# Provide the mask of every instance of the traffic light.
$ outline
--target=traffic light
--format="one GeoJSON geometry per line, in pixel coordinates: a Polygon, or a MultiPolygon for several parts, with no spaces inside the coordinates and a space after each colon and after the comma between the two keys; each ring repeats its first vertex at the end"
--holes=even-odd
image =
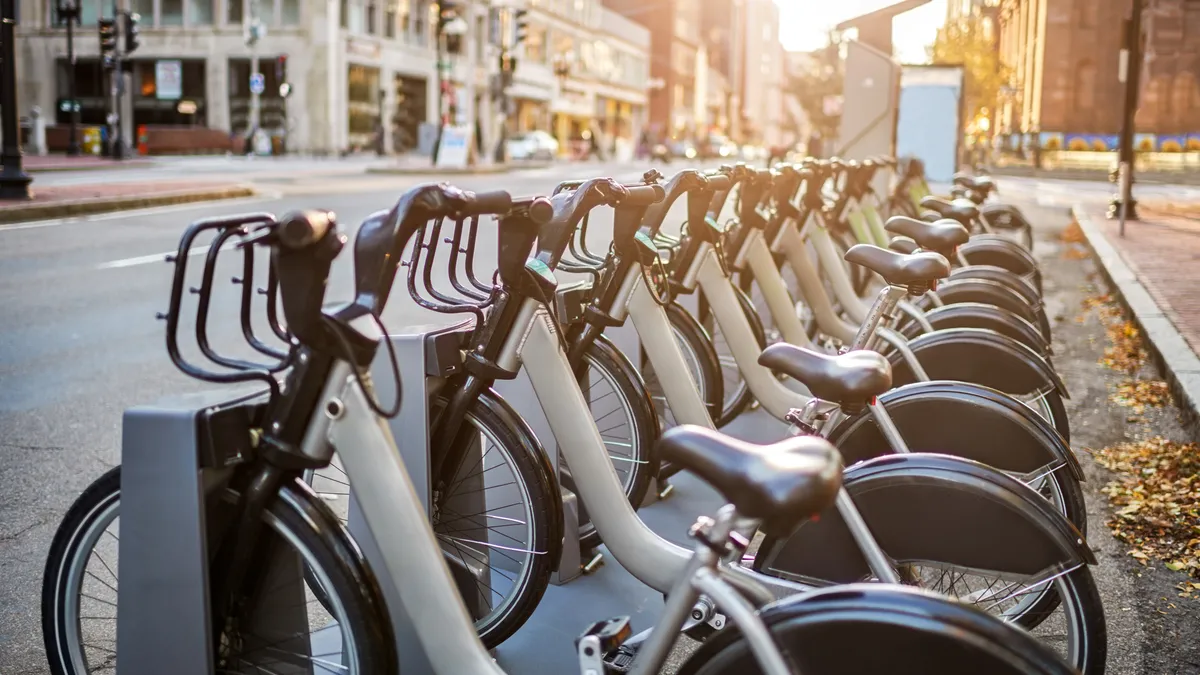
{"type": "Polygon", "coordinates": [[[124,12],[125,24],[125,30],[124,34],[125,42],[125,55],[131,54],[140,47],[139,32],[140,14],[127,11],[124,12]]]}
{"type": "Polygon", "coordinates": [[[529,11],[525,9],[517,9],[514,14],[515,32],[514,46],[520,45],[527,40],[529,33],[529,27],[527,17],[529,11]]]}
{"type": "Polygon", "coordinates": [[[98,27],[100,43],[100,50],[102,55],[107,55],[116,51],[117,44],[116,23],[113,18],[100,18],[98,22],[98,27]]]}

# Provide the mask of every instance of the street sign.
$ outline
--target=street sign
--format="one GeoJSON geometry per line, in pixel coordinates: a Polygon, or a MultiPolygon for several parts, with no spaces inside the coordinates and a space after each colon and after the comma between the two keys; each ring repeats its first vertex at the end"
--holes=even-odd
{"type": "Polygon", "coordinates": [[[155,62],[155,86],[156,98],[160,100],[176,100],[182,97],[182,65],[180,60],[160,60],[155,62]]]}
{"type": "Polygon", "coordinates": [[[259,73],[253,73],[250,77],[250,90],[253,94],[260,95],[265,91],[265,78],[263,74],[259,73]]]}

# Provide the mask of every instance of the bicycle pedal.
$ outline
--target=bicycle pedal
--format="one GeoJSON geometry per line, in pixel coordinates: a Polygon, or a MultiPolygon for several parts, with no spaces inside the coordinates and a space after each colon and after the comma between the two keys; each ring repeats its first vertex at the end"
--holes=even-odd
{"type": "Polygon", "coordinates": [[[633,652],[629,650],[621,650],[622,645],[632,636],[630,617],[622,616],[596,622],[588,627],[582,635],[575,641],[580,668],[582,675],[605,675],[628,672],[629,666],[633,660],[633,652]]]}
{"type": "Polygon", "coordinates": [[[581,566],[581,572],[585,575],[590,574],[604,564],[604,557],[603,553],[596,552],[586,563],[581,566]]]}

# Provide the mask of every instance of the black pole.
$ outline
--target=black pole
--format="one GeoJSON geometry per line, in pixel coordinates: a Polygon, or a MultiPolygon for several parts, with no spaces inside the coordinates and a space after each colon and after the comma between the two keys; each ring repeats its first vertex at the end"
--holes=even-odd
{"type": "Polygon", "coordinates": [[[78,140],[78,128],[80,121],[80,112],[77,98],[76,77],[76,60],[73,41],[74,37],[74,25],[78,19],[78,8],[72,13],[66,17],[67,25],[68,59],[69,66],[68,81],[68,94],[71,104],[68,141],[66,152],[67,156],[78,156],[82,153],[78,140]]]}
{"type": "Polygon", "coordinates": [[[1137,220],[1136,201],[1132,195],[1135,158],[1134,140],[1136,115],[1140,85],[1140,74],[1143,58],[1142,22],[1143,0],[1133,0],[1131,15],[1125,24],[1125,34],[1123,40],[1125,86],[1122,125],[1119,143],[1119,166],[1125,175],[1118,175],[1118,192],[1110,202],[1108,213],[1110,219],[1121,218],[1124,209],[1123,219],[1137,220]]]}
{"type": "Polygon", "coordinates": [[[435,56],[436,62],[435,66],[437,79],[437,117],[436,121],[437,129],[434,145],[431,154],[432,164],[436,166],[442,137],[444,108],[445,87],[442,62],[444,57],[442,30],[442,23],[439,15],[438,29],[435,38],[435,56]]]}
{"type": "Polygon", "coordinates": [[[29,188],[32,178],[23,170],[17,102],[15,56],[15,46],[16,0],[0,0],[0,43],[2,67],[0,74],[0,130],[3,134],[2,148],[0,152],[3,168],[0,172],[0,199],[25,200],[32,198],[29,188]]]}

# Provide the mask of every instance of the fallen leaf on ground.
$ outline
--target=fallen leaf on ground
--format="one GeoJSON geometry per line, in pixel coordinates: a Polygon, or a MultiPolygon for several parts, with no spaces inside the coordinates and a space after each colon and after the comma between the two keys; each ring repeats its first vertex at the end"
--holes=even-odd
{"type": "Polygon", "coordinates": [[[1110,401],[1122,406],[1132,408],[1136,414],[1142,414],[1147,407],[1162,407],[1172,403],[1169,387],[1166,382],[1159,380],[1130,380],[1118,384],[1116,392],[1110,395],[1110,401]]]}
{"type": "MultiPolygon", "coordinates": [[[[1108,497],[1114,513],[1107,523],[1115,538],[1130,546],[1129,555],[1144,565],[1151,560],[1161,560],[1169,570],[1185,573],[1200,581],[1200,538],[1195,537],[1200,521],[1200,447],[1192,443],[1180,443],[1160,437],[1120,444],[1093,451],[1096,462],[1117,474],[1102,490],[1108,497]]],[[[1189,582],[1179,587],[1181,597],[1193,597],[1200,589],[1200,583],[1189,582]]]]}

